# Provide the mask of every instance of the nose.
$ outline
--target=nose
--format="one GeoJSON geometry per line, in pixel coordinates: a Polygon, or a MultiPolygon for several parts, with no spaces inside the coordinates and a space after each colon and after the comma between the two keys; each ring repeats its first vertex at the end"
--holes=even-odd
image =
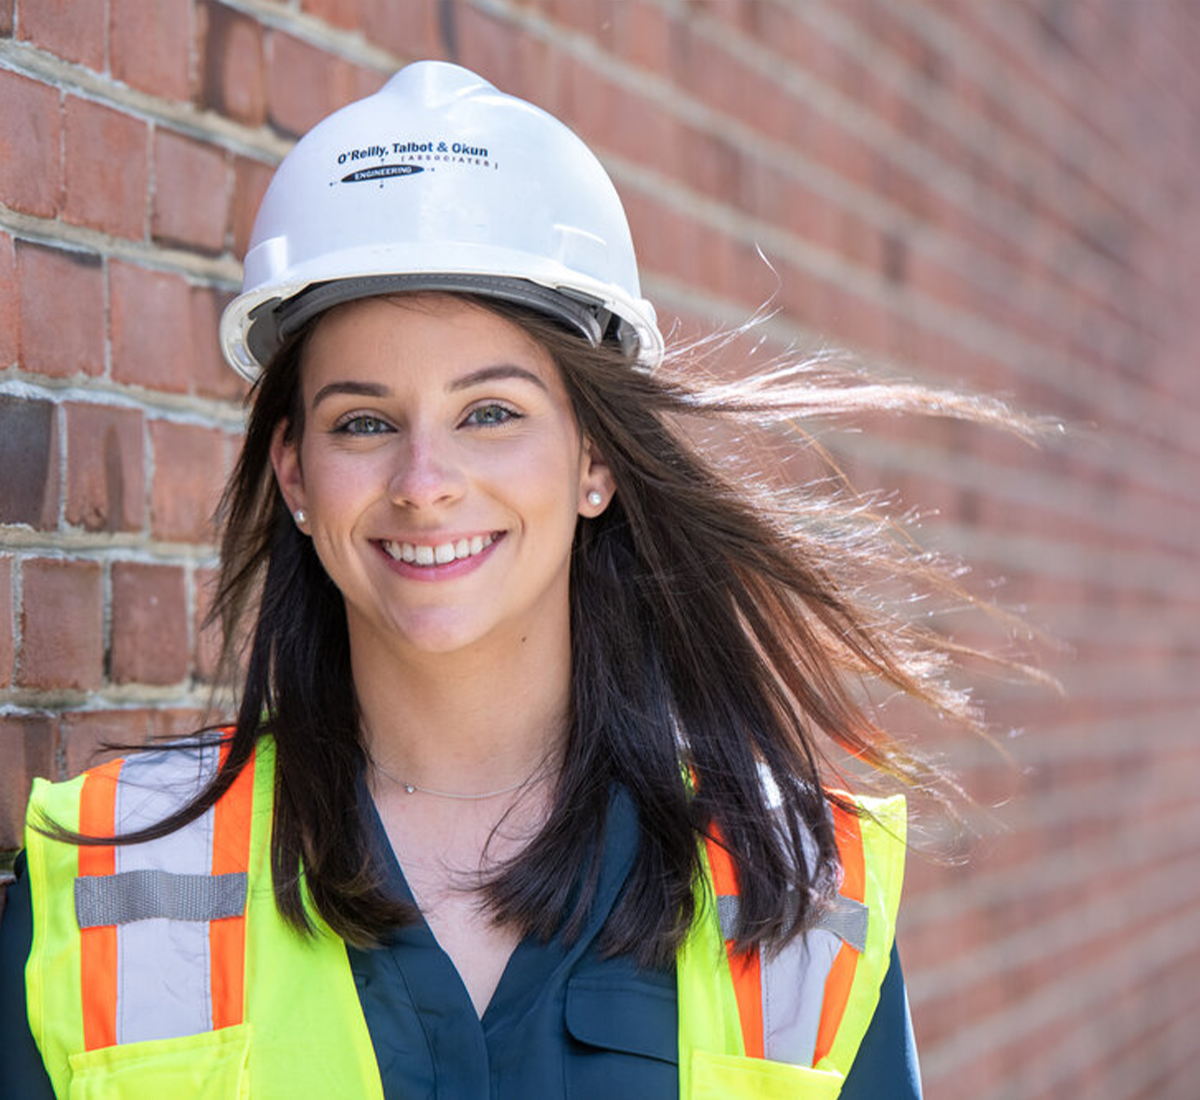
{"type": "Polygon", "coordinates": [[[423,429],[411,429],[398,452],[398,459],[389,484],[389,494],[395,503],[409,507],[426,508],[453,502],[462,496],[466,482],[462,464],[457,460],[452,442],[442,438],[435,432],[423,429]]]}

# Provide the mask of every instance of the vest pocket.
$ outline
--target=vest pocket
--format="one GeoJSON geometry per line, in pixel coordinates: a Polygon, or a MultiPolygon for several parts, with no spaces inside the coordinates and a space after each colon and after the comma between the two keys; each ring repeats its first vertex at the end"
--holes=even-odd
{"type": "Polygon", "coordinates": [[[806,1100],[835,1100],[839,1095],[845,1078],[835,1071],[827,1071],[768,1060],[693,1050],[691,1062],[691,1084],[689,1094],[684,1100],[797,1100],[800,1096],[806,1100]]]}
{"type": "Polygon", "coordinates": [[[243,1023],[218,1030],[183,1037],[137,1042],[73,1054],[69,1058],[72,1075],[68,1100],[143,1100],[147,1097],[186,1097],[190,1100],[249,1100],[249,1064],[250,1024],[243,1023]]]}

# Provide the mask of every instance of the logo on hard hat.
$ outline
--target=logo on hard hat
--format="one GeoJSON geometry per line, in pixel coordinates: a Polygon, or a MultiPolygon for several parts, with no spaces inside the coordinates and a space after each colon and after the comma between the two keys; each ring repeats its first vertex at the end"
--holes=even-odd
{"type": "Polygon", "coordinates": [[[383,165],[357,170],[343,177],[341,182],[346,183],[362,182],[391,177],[411,175],[425,171],[423,167],[410,164],[396,164],[392,165],[383,165]]]}
{"type": "Polygon", "coordinates": [[[369,167],[358,168],[339,179],[343,183],[379,181],[381,186],[384,179],[414,175],[426,171],[436,171],[436,164],[451,164],[493,169],[499,169],[499,164],[492,158],[488,147],[457,141],[434,138],[430,140],[395,140],[340,150],[336,157],[337,166],[343,166],[358,161],[377,161],[369,167]],[[404,156],[405,163],[384,163],[388,156],[404,156]]]}

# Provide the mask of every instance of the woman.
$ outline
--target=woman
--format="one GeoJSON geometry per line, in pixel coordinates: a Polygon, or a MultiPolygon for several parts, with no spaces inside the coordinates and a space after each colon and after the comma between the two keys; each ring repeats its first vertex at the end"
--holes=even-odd
{"type": "MultiPolygon", "coordinates": [[[[243,454],[227,492],[218,608],[227,629],[226,667],[245,669],[236,726],[34,790],[24,876],[12,893],[0,943],[6,1038],[0,1092],[24,1096],[598,1096],[623,1088],[636,1097],[916,1097],[920,1089],[893,934],[903,859],[903,804],[829,791],[818,734],[911,786],[935,779],[874,727],[846,679],[876,678],[968,724],[967,704],[938,681],[938,641],[856,602],[850,592],[883,549],[829,503],[788,498],[707,457],[682,427],[689,418],[777,419],[866,405],[845,389],[801,385],[793,371],[717,387],[669,357],[639,284],[623,210],[598,161],[561,123],[453,65],[422,62],[319,125],[286,158],[265,197],[246,262],[246,287],[222,320],[225,354],[255,385],[243,454]]],[[[895,389],[887,402],[988,419],[988,407],[895,389]]],[[[913,574],[923,567],[892,549],[884,564],[913,574]]]]}

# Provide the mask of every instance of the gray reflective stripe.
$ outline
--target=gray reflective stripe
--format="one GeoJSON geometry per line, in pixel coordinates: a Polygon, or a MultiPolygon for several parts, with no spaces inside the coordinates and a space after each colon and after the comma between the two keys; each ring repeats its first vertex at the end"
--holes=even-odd
{"type": "Polygon", "coordinates": [[[869,920],[869,909],[864,903],[838,894],[829,908],[823,912],[814,927],[832,932],[860,954],[865,950],[869,920]]]}
{"type": "Polygon", "coordinates": [[[205,922],[240,915],[244,912],[247,886],[246,873],[234,873],[219,875],[181,875],[162,870],[141,869],[112,875],[81,877],[75,880],[76,912],[80,928],[126,924],[159,917],[177,921],[205,922]]]}
{"type": "Polygon", "coordinates": [[[726,940],[734,939],[737,919],[739,911],[739,898],[735,895],[721,895],[717,897],[718,914],[722,937],[726,940]]]}
{"type": "MultiPolygon", "coordinates": [[[[804,1066],[812,1065],[823,1006],[825,983],[843,941],[861,954],[865,947],[870,912],[865,904],[838,894],[809,928],[778,951],[762,951],[760,961],[764,1055],[768,1059],[804,1066]]],[[[739,907],[738,896],[724,895],[717,898],[718,917],[723,938],[734,939],[739,907]]]]}
{"type": "MultiPolygon", "coordinates": [[[[822,911],[809,930],[823,930],[831,932],[860,953],[865,949],[869,914],[867,906],[860,902],[838,894],[827,909],[822,911]]],[[[740,899],[734,895],[722,895],[717,898],[718,916],[723,939],[734,939],[740,899]]]]}
{"type": "Polygon", "coordinates": [[[821,929],[810,929],[805,935],[794,939],[778,952],[764,952],[761,961],[761,983],[764,1054],[767,1059],[803,1066],[812,1065],[822,1013],[826,981],[842,943],[834,933],[821,929]]]}
{"type": "MultiPolygon", "coordinates": [[[[117,1043],[180,1037],[212,1030],[209,926],[207,922],[153,918],[117,925],[118,953],[117,1043]]],[[[120,772],[116,802],[116,829],[123,832],[158,822],[187,802],[212,775],[220,759],[216,742],[198,748],[131,755],[120,772]]],[[[141,844],[116,846],[116,874],[132,872],[168,872],[173,875],[207,877],[211,874],[214,815],[211,809],[194,821],[160,839],[141,844]]]]}

